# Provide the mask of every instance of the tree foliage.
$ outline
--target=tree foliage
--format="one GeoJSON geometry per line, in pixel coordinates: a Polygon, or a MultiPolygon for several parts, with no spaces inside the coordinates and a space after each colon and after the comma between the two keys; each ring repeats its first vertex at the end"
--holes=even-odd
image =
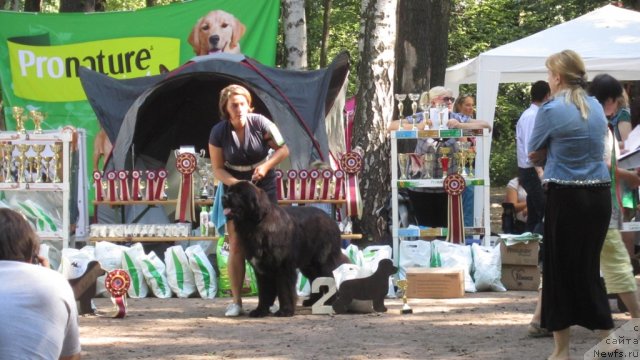
{"type": "MultiPolygon", "coordinates": [[[[449,54],[449,66],[475,57],[483,52],[533,34],[547,28],[577,17],[609,3],[609,1],[597,0],[582,0],[578,1],[556,0],[525,1],[519,0],[493,0],[487,1],[465,0],[456,0],[452,13],[449,32],[450,49],[449,54]]],[[[529,105],[529,84],[500,84],[495,114],[490,169],[491,183],[501,186],[517,174],[517,166],[515,144],[515,126],[520,115],[529,105]]],[[[475,86],[463,86],[461,93],[475,94],[475,86]]]]}

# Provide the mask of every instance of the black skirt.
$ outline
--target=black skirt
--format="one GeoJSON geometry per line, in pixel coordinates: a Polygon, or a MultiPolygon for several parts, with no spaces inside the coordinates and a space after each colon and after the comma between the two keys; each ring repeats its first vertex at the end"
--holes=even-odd
{"type": "Polygon", "coordinates": [[[541,326],[551,331],[563,330],[573,325],[579,325],[592,330],[613,328],[613,323],[604,285],[599,274],[600,254],[611,216],[611,194],[609,186],[594,186],[572,187],[549,184],[545,209],[543,258],[544,264],[542,298],[542,313],[541,326]]]}

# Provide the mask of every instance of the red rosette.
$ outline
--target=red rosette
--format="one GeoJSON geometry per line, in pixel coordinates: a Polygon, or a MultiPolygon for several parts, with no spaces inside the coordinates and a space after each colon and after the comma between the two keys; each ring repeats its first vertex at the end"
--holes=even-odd
{"type": "Polygon", "coordinates": [[[123,170],[119,170],[117,175],[120,180],[125,180],[127,177],[127,172],[123,170]]]}
{"type": "Polygon", "coordinates": [[[105,278],[105,287],[112,297],[120,297],[125,295],[129,289],[131,280],[129,274],[125,271],[121,269],[116,269],[108,272],[105,278]]]}
{"type": "Polygon", "coordinates": [[[158,170],[158,175],[159,179],[166,179],[168,174],[166,170],[165,169],[162,169],[158,170]]]}
{"type": "Polygon", "coordinates": [[[325,169],[327,170],[323,170],[322,175],[323,178],[326,179],[331,179],[333,176],[333,171],[329,169],[325,169]]]}
{"type": "Polygon", "coordinates": [[[334,174],[337,180],[338,179],[343,179],[345,176],[345,172],[341,170],[336,170],[334,174]]]}
{"type": "Polygon", "coordinates": [[[453,196],[457,196],[461,194],[464,190],[466,186],[465,179],[459,174],[451,174],[446,177],[443,183],[444,189],[449,195],[453,196]]]}
{"type": "Polygon", "coordinates": [[[93,174],[93,179],[96,180],[96,181],[101,180],[102,175],[101,172],[98,171],[94,171],[93,174]]]}
{"type": "Polygon", "coordinates": [[[157,175],[155,170],[151,170],[147,171],[147,179],[152,181],[155,180],[155,179],[157,175]]]}
{"type": "Polygon", "coordinates": [[[287,175],[288,179],[296,179],[298,176],[298,172],[296,170],[292,169],[287,171],[287,175]]]}
{"type": "Polygon", "coordinates": [[[310,171],[309,170],[309,175],[311,178],[312,179],[319,179],[320,177],[320,171],[316,170],[318,169],[314,169],[310,171]]]}
{"type": "Polygon", "coordinates": [[[309,178],[309,172],[306,170],[300,170],[298,174],[300,179],[305,180],[309,178]]]}
{"type": "Polygon", "coordinates": [[[275,173],[277,179],[282,179],[284,177],[284,173],[281,169],[277,169],[276,168],[275,173]]]}
{"type": "Polygon", "coordinates": [[[348,152],[343,155],[340,160],[340,165],[342,170],[349,174],[354,174],[359,172],[362,168],[362,157],[358,153],[352,152],[348,152]]]}
{"type": "Polygon", "coordinates": [[[140,171],[138,170],[133,170],[131,173],[133,179],[140,179],[141,175],[140,171]]]}
{"type": "Polygon", "coordinates": [[[112,180],[112,181],[116,179],[117,176],[115,171],[110,171],[108,172],[107,173],[107,178],[108,180],[112,180]]]}
{"type": "Polygon", "coordinates": [[[178,155],[176,162],[176,166],[179,172],[183,174],[190,174],[194,172],[196,168],[197,164],[197,160],[194,154],[185,152],[178,155]]]}

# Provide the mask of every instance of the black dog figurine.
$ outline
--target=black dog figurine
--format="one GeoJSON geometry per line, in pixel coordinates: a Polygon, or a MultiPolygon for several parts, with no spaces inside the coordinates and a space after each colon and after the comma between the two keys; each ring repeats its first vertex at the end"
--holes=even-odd
{"type": "Polygon", "coordinates": [[[332,304],[333,310],[338,314],[346,313],[348,305],[354,300],[371,300],[373,304],[373,309],[377,312],[386,312],[387,310],[384,304],[384,300],[389,288],[389,277],[397,272],[397,268],[395,267],[390,259],[382,259],[378,264],[377,270],[369,277],[356,279],[347,280],[341,283],[338,291],[336,300],[332,304]]]}

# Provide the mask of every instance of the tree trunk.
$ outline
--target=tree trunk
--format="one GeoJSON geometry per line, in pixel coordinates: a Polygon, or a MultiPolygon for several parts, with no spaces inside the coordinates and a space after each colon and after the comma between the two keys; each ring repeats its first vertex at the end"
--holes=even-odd
{"type": "Polygon", "coordinates": [[[96,0],[60,0],[60,6],[59,11],[60,13],[69,12],[95,12],[96,0]]]}
{"type": "Polygon", "coordinates": [[[308,65],[307,62],[307,44],[306,27],[305,4],[304,0],[282,0],[284,31],[284,42],[287,54],[286,68],[291,69],[306,69],[308,65]]]}
{"type": "Polygon", "coordinates": [[[25,0],[24,5],[24,11],[27,12],[40,12],[41,10],[41,0],[25,0]]]}
{"type": "Polygon", "coordinates": [[[330,18],[330,13],[332,4],[332,0],[324,0],[324,7],[323,22],[322,35],[320,55],[320,68],[323,68],[327,66],[328,41],[329,36],[330,18]]]}
{"type": "MultiPolygon", "coordinates": [[[[446,65],[448,45],[447,44],[450,0],[435,1],[417,0],[398,0],[397,39],[395,51],[396,57],[396,77],[394,85],[395,93],[403,94],[427,92],[432,86],[432,79],[434,85],[443,85],[446,65]],[[440,14],[446,9],[446,19],[440,14]]],[[[416,141],[405,140],[398,143],[398,152],[405,153],[414,152],[416,141]]],[[[411,102],[408,98],[404,103],[404,117],[412,112],[411,102]]],[[[396,105],[394,110],[394,119],[400,119],[396,105]]]]}
{"type": "Polygon", "coordinates": [[[352,142],[354,146],[358,146],[364,151],[363,168],[360,179],[360,187],[363,203],[363,215],[361,221],[355,224],[363,234],[375,242],[380,242],[387,231],[386,219],[378,218],[375,210],[382,206],[389,194],[390,182],[390,171],[389,160],[390,144],[385,131],[394,109],[393,88],[395,73],[395,61],[394,54],[396,30],[396,16],[397,0],[363,0],[361,7],[361,24],[360,65],[358,71],[358,77],[360,81],[357,98],[357,107],[352,142]]]}
{"type": "Polygon", "coordinates": [[[449,19],[450,15],[451,0],[398,0],[398,31],[396,47],[396,72],[397,76],[395,84],[396,93],[423,92],[434,86],[444,84],[444,77],[447,65],[449,19]]]}
{"type": "Polygon", "coordinates": [[[430,12],[428,27],[429,51],[431,63],[430,72],[430,87],[436,86],[444,84],[447,63],[448,45],[448,35],[450,12],[451,4],[451,0],[427,0],[430,12]]]}

